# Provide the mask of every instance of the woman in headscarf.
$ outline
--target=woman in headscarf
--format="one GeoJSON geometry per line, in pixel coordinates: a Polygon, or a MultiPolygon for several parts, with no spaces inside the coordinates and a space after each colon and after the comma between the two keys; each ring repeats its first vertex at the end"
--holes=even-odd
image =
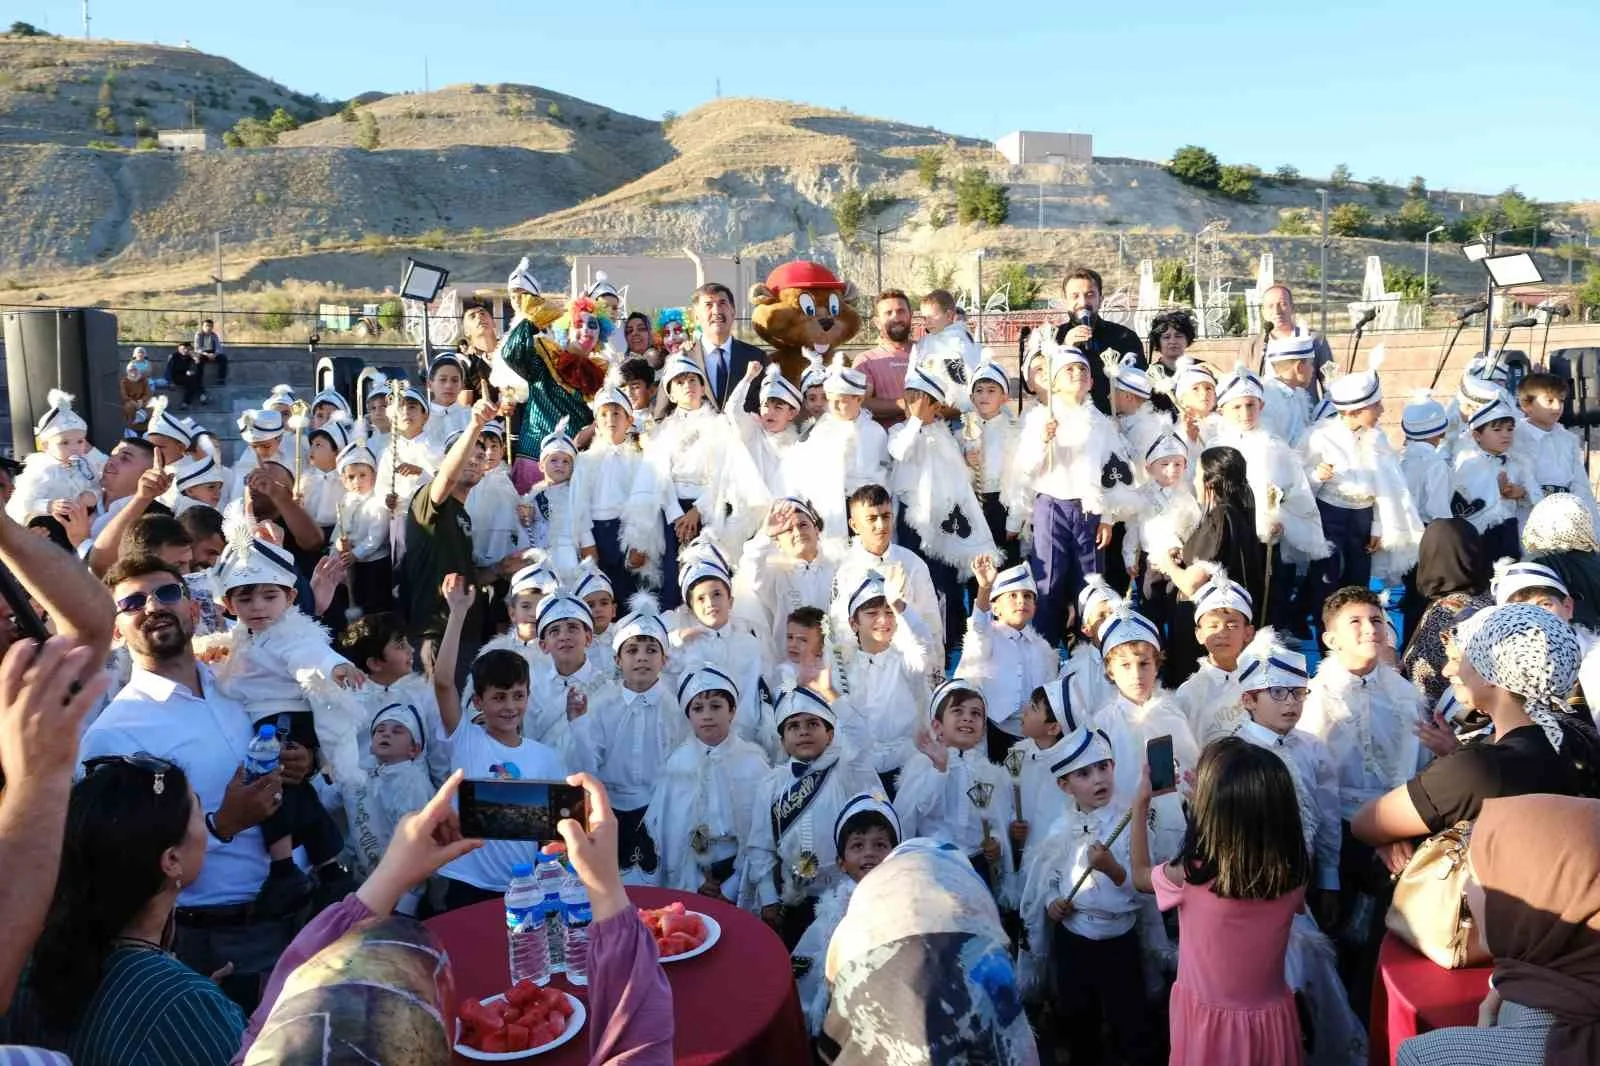
{"type": "Polygon", "coordinates": [[[1589,1066],[1600,1061],[1600,801],[1549,795],[1529,795],[1485,801],[1474,828],[1469,851],[1468,903],[1495,963],[1491,990],[1480,1011],[1479,1026],[1445,1028],[1407,1040],[1398,1051],[1397,1066],[1441,1066],[1469,1062],[1514,1066],[1589,1066]]]}
{"type": "Polygon", "coordinates": [[[1597,760],[1593,742],[1565,711],[1565,700],[1577,678],[1579,647],[1571,626],[1551,612],[1529,604],[1510,604],[1481,612],[1451,679],[1457,700],[1489,716],[1494,726],[1491,739],[1471,743],[1429,764],[1411,780],[1361,807],[1352,820],[1352,834],[1378,849],[1392,872],[1399,872],[1411,856],[1413,840],[1477,817],[1484,800],[1540,792],[1579,795],[1591,793],[1597,760]]]}
{"type": "Polygon", "coordinates": [[[1521,536],[1522,545],[1527,559],[1549,567],[1561,577],[1574,601],[1573,623],[1591,630],[1600,630],[1600,544],[1596,541],[1593,518],[1586,504],[1578,497],[1569,493],[1557,493],[1544,497],[1530,512],[1521,536]]]}
{"type": "Polygon", "coordinates": [[[956,1062],[1002,1066],[1038,1066],[1039,1056],[1022,1004],[1007,937],[990,891],[958,848],[918,837],[902,844],[859,884],[829,945],[825,973],[833,988],[831,1006],[817,1045],[821,1061],[839,1066],[936,1066],[956,1062]]]}
{"type": "Polygon", "coordinates": [[[1444,638],[1460,611],[1493,605],[1488,593],[1493,562],[1485,556],[1480,534],[1466,518],[1452,518],[1433,521],[1426,526],[1420,543],[1418,563],[1413,573],[1415,596],[1407,596],[1403,622],[1408,641],[1400,663],[1400,672],[1418,688],[1431,712],[1450,683],[1443,673],[1446,655],[1444,638]]]}

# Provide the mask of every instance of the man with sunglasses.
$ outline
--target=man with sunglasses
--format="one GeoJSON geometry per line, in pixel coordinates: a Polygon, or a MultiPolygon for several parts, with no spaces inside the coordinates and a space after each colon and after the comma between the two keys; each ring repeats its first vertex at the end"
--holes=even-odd
{"type": "Polygon", "coordinates": [[[182,888],[176,913],[175,951],[180,959],[201,973],[215,973],[231,963],[234,975],[223,983],[226,991],[248,1009],[294,931],[292,919],[263,919],[254,905],[270,869],[260,824],[280,807],[285,780],[301,780],[311,768],[285,750],[279,770],[247,783],[242,766],[252,733],[243,706],[220,694],[210,670],[194,658],[191,641],[199,611],[178,568],[149,556],[121,559],[105,576],[117,609],[116,630],[128,647],[135,667],[128,682],[85,733],[80,749],[81,759],[142,752],[183,765],[207,815],[207,859],[198,879],[182,888]]]}

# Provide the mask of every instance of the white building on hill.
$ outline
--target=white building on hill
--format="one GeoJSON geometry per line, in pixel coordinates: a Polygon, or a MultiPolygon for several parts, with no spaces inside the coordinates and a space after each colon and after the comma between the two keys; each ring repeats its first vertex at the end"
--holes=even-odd
{"type": "Polygon", "coordinates": [[[1088,134],[1034,131],[1014,131],[998,139],[994,146],[1012,165],[1039,164],[1063,165],[1072,164],[1088,164],[1092,162],[1092,136],[1088,134]]]}

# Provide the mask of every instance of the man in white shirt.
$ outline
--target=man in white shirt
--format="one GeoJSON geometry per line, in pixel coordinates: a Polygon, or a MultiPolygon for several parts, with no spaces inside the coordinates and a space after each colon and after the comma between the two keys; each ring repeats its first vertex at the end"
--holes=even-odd
{"type": "Polygon", "coordinates": [[[255,915],[255,900],[268,876],[269,860],[259,824],[280,807],[285,779],[303,779],[310,770],[310,756],[303,747],[283,751],[280,769],[246,784],[242,764],[252,733],[243,706],[218,693],[210,670],[196,661],[190,642],[198,611],[180,572],[161,561],[145,558],[120,561],[106,576],[117,610],[116,629],[128,647],[135,666],[130,680],[88,729],[80,746],[80,759],[145,752],[183,765],[204,811],[208,833],[206,862],[200,875],[179,893],[174,950],[181,960],[203,974],[215,974],[231,962],[238,995],[254,998],[294,932],[292,919],[262,920],[255,915]]]}

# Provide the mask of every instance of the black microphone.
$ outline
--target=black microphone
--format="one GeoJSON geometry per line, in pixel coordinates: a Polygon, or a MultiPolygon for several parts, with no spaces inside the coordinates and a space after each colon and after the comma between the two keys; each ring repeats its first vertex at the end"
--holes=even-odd
{"type": "Polygon", "coordinates": [[[1366,325],[1375,320],[1377,313],[1375,308],[1368,308],[1362,315],[1355,324],[1354,329],[1357,332],[1362,331],[1366,325]]]}
{"type": "Polygon", "coordinates": [[[1537,325],[1537,319],[1531,316],[1527,316],[1503,323],[1501,328],[1508,329],[1513,329],[1531,327],[1537,325]]]}
{"type": "Polygon", "coordinates": [[[1480,299],[1462,308],[1457,314],[1458,321],[1462,321],[1478,313],[1482,313],[1488,309],[1488,300],[1480,299]]]}
{"type": "Polygon", "coordinates": [[[1263,319],[1263,325],[1262,329],[1264,342],[1270,339],[1270,337],[1274,330],[1274,325],[1272,321],[1263,319]]]}
{"type": "Polygon", "coordinates": [[[1541,312],[1550,317],[1565,317],[1571,313],[1570,306],[1551,300],[1546,300],[1538,305],[1535,309],[1536,312],[1541,312]]]}

